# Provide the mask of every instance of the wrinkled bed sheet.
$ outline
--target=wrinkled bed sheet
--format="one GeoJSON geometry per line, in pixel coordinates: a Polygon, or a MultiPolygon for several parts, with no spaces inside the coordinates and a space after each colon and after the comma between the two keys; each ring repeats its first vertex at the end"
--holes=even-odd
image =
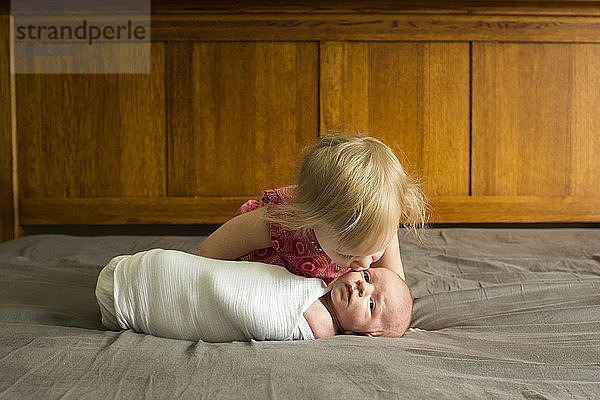
{"type": "Polygon", "coordinates": [[[112,257],[158,247],[193,252],[203,237],[77,237],[61,235],[35,235],[0,244],[0,399],[27,398],[229,398],[436,398],[492,398],[561,399],[600,398],[600,229],[511,230],[507,229],[429,229],[422,243],[405,231],[399,237],[407,281],[415,298],[412,326],[426,331],[408,333],[401,339],[340,336],[305,342],[263,342],[211,344],[164,339],[129,331],[113,332],[103,330],[94,295],[95,280],[100,270],[112,257]]]}

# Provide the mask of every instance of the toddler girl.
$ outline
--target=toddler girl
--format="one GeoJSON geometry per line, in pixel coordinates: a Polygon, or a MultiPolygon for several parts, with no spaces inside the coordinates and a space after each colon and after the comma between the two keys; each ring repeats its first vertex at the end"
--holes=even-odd
{"type": "Polygon", "coordinates": [[[374,336],[402,336],[411,321],[412,299],[405,282],[392,272],[384,268],[346,274],[328,288],[321,279],[296,276],[278,266],[254,262],[243,262],[216,260],[172,250],[153,249],[131,255],[119,256],[112,259],[99,275],[96,288],[96,296],[101,311],[103,324],[113,330],[129,329],[168,338],[217,342],[260,340],[306,340],[341,334],[364,334],[374,336]]]}
{"type": "Polygon", "coordinates": [[[404,278],[397,233],[401,221],[411,228],[423,227],[426,205],[421,191],[406,173],[391,149],[380,141],[372,137],[338,133],[324,136],[309,148],[302,163],[296,185],[265,191],[261,201],[251,200],[242,205],[235,217],[225,223],[200,244],[196,254],[215,259],[255,261],[283,266],[296,275],[321,278],[329,285],[336,279],[350,270],[360,271],[370,267],[385,266],[404,278]]]}

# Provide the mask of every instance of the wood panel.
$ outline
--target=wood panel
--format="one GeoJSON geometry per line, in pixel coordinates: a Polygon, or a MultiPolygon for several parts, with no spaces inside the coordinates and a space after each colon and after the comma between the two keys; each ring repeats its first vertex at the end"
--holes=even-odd
{"type": "MultiPolygon", "coordinates": [[[[396,150],[405,167],[423,179],[423,188],[434,207],[433,222],[600,222],[600,162],[600,116],[600,1],[448,2],[324,1],[294,1],[281,5],[270,2],[195,2],[179,0],[175,3],[153,2],[152,29],[152,75],[16,75],[20,215],[22,224],[218,223],[226,221],[246,198],[258,196],[266,188],[292,183],[300,150],[320,133],[335,129],[359,131],[381,137],[396,150]]],[[[10,229],[11,191],[10,157],[10,95],[6,97],[8,72],[1,70],[0,95],[0,214],[0,238],[10,229]]]]}
{"type": "Polygon", "coordinates": [[[282,12],[259,14],[217,14],[197,13],[175,14],[168,13],[152,15],[152,40],[157,41],[213,41],[264,40],[331,41],[353,40],[359,41],[480,41],[577,42],[600,43],[600,20],[592,15],[599,12],[597,4],[591,14],[585,13],[575,17],[560,15],[515,15],[445,14],[391,14],[379,9],[367,14],[347,12],[333,13],[312,12],[291,14],[282,12]]]}
{"type": "Polygon", "coordinates": [[[563,196],[600,197],[600,119],[597,114],[600,109],[600,45],[564,44],[476,43],[473,48],[473,195],[524,196],[563,196]]]}
{"type": "Polygon", "coordinates": [[[6,14],[0,14],[0,242],[14,238],[15,234],[14,223],[13,190],[13,171],[12,159],[13,155],[12,148],[12,113],[11,89],[9,31],[9,16],[6,14]]]}
{"type": "Polygon", "coordinates": [[[429,196],[469,195],[469,43],[343,42],[324,42],[321,49],[321,131],[336,130],[358,131],[381,138],[395,150],[400,160],[408,170],[423,178],[423,188],[429,196]]]}
{"type": "Polygon", "coordinates": [[[443,14],[493,14],[576,15],[597,15],[600,11],[600,2],[596,0],[552,0],[548,1],[534,0],[508,1],[486,0],[422,0],[418,1],[398,0],[391,1],[387,0],[299,0],[287,1],[283,4],[272,0],[226,0],[218,2],[203,0],[152,0],[152,14],[171,13],[241,13],[248,14],[271,13],[279,12],[288,14],[309,13],[319,13],[323,14],[340,13],[366,14],[380,12],[384,12],[392,14],[430,14],[434,13],[443,14]]]}
{"type": "Polygon", "coordinates": [[[459,197],[435,197],[431,199],[433,204],[432,215],[433,222],[454,223],[511,223],[596,222],[600,221],[600,197],[550,197],[528,196],[477,196],[467,197],[461,196],[459,197]]]}
{"type": "Polygon", "coordinates": [[[151,74],[20,74],[16,76],[19,162],[20,180],[20,195],[24,197],[91,197],[114,196],[160,196],[166,194],[166,153],[164,77],[164,47],[162,43],[152,43],[151,74]]]}
{"type": "Polygon", "coordinates": [[[169,91],[167,102],[169,121],[169,196],[258,196],[265,189],[291,183],[295,177],[295,164],[301,149],[317,137],[318,123],[317,72],[318,49],[316,43],[304,42],[229,42],[167,43],[167,87],[169,91]]]}
{"type": "Polygon", "coordinates": [[[77,198],[21,198],[21,204],[22,224],[27,225],[96,224],[100,225],[111,224],[218,224],[229,220],[242,203],[249,199],[245,196],[235,197],[212,196],[203,198],[161,197],[127,197],[77,198]]]}
{"type": "MultiPolygon", "coordinates": [[[[229,220],[242,203],[247,200],[247,196],[220,197],[220,196],[198,198],[174,197],[153,198],[149,197],[107,198],[21,198],[21,220],[24,225],[101,224],[218,224],[229,220]]],[[[460,223],[497,222],[501,223],[514,222],[524,223],[539,222],[600,222],[600,198],[515,196],[436,196],[429,199],[432,205],[431,222],[460,223]]]]}

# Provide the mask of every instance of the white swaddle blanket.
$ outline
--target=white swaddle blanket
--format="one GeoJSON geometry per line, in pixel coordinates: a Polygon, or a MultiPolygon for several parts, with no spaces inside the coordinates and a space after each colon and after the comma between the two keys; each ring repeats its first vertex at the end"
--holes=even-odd
{"type": "MultiPolygon", "coordinates": [[[[298,340],[315,339],[303,313],[310,305],[329,290],[321,279],[296,276],[279,266],[254,262],[216,260],[172,250],[154,249],[136,254],[114,257],[105,268],[107,274],[113,270],[114,283],[112,288],[103,288],[107,281],[99,277],[96,292],[99,301],[101,292],[111,291],[114,295],[114,316],[120,327],[163,337],[198,341],[219,342],[257,340],[298,340]]],[[[103,313],[111,307],[101,307],[103,313]]]]}

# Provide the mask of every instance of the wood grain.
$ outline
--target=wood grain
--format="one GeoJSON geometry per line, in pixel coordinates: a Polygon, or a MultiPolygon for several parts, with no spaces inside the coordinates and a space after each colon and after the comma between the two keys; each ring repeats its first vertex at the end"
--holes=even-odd
{"type": "MultiPolygon", "coordinates": [[[[10,120],[10,82],[6,63],[0,65],[0,241],[14,236],[11,164],[10,125],[16,123],[21,224],[174,224],[226,222],[246,199],[258,197],[264,189],[292,183],[302,148],[322,132],[336,130],[358,131],[380,137],[395,150],[408,171],[421,178],[423,189],[433,205],[432,222],[600,222],[600,1],[501,1],[397,2],[380,0],[261,2],[213,2],[182,0],[167,3],[160,0],[152,8],[152,73],[148,75],[16,75],[16,122],[10,120]]],[[[8,51],[6,39],[0,42],[0,57],[8,51]]]]}
{"type": "Polygon", "coordinates": [[[25,197],[160,196],[166,194],[166,163],[164,75],[164,49],[162,43],[153,43],[152,48],[152,74],[17,74],[17,104],[20,193],[25,197]]]}
{"type": "Polygon", "coordinates": [[[457,195],[469,195],[469,45],[464,43],[342,42],[324,42],[321,47],[321,131],[340,130],[366,133],[383,139],[395,152],[408,171],[423,178],[423,188],[430,196],[457,195]]]}
{"type": "Polygon", "coordinates": [[[559,44],[475,43],[473,49],[473,195],[524,196],[600,196],[600,159],[597,155],[600,149],[600,120],[597,113],[600,108],[600,45],[559,44]]]}
{"type": "Polygon", "coordinates": [[[574,56],[573,95],[570,101],[570,105],[573,110],[570,134],[571,145],[572,151],[570,165],[571,172],[570,179],[571,194],[575,196],[600,196],[600,45],[580,45],[573,45],[574,56]]]}
{"type": "Polygon", "coordinates": [[[270,0],[231,0],[218,2],[202,0],[152,0],[152,14],[173,13],[242,13],[247,14],[270,13],[274,12],[291,14],[306,13],[319,13],[326,14],[343,12],[361,14],[369,13],[414,14],[429,14],[433,13],[448,14],[539,14],[550,15],[588,15],[600,13],[600,2],[594,0],[572,1],[551,1],[529,0],[513,1],[479,0],[448,1],[430,0],[411,1],[399,0],[302,0],[288,1],[284,3],[270,0]]]}
{"type": "MultiPolygon", "coordinates": [[[[224,197],[217,196],[204,198],[174,197],[152,198],[145,197],[115,198],[21,198],[22,224],[27,225],[99,224],[220,224],[230,219],[247,197],[224,197]]],[[[506,196],[437,196],[430,199],[432,204],[431,222],[435,223],[522,222],[600,222],[600,198],[568,197],[506,196]]]]}
{"type": "Polygon", "coordinates": [[[318,136],[317,43],[295,42],[239,42],[229,43],[199,42],[195,43],[167,43],[167,74],[169,129],[169,184],[168,195],[177,197],[238,196],[255,197],[261,195],[263,190],[293,183],[295,176],[295,166],[302,148],[313,141],[318,136]]]}
{"type": "Polygon", "coordinates": [[[11,112],[12,108],[11,97],[10,55],[9,36],[9,16],[6,14],[0,14],[0,242],[15,238],[14,221],[13,186],[12,145],[12,119],[11,112]]]}
{"type": "Polygon", "coordinates": [[[552,222],[600,222],[600,197],[569,197],[509,196],[480,196],[458,197],[450,197],[435,197],[431,199],[432,207],[432,222],[457,223],[517,223],[552,222]]]}
{"type": "Polygon", "coordinates": [[[26,225],[79,224],[213,224],[222,223],[232,218],[241,204],[246,201],[247,197],[234,197],[215,196],[202,198],[180,197],[147,197],[83,198],[79,197],[67,198],[21,198],[21,209],[22,223],[26,225]]]}
{"type": "Polygon", "coordinates": [[[383,12],[367,14],[344,13],[336,14],[286,14],[282,13],[248,14],[156,14],[151,17],[152,41],[237,41],[241,38],[252,41],[273,40],[317,41],[339,41],[343,40],[364,41],[516,41],[539,42],[600,42],[600,18],[584,14],[580,16],[544,15],[402,14],[396,15],[383,12]]]}

